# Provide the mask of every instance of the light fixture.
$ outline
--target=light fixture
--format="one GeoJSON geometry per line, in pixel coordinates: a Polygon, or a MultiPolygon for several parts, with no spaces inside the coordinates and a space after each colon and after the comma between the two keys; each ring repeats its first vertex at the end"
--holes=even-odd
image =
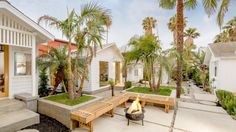
{"type": "Polygon", "coordinates": [[[4,46],[2,45],[0,45],[0,52],[3,52],[4,50],[4,46]]]}

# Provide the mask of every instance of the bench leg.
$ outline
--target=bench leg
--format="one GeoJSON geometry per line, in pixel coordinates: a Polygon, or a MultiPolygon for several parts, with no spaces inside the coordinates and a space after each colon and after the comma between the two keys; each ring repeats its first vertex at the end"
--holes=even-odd
{"type": "Polygon", "coordinates": [[[90,132],[93,132],[93,122],[92,121],[88,123],[88,126],[90,130],[90,132]]]}
{"type": "Polygon", "coordinates": [[[125,101],[124,104],[124,108],[128,107],[127,106],[127,101],[125,101]]]}
{"type": "Polygon", "coordinates": [[[169,111],[169,105],[165,105],[165,112],[168,113],[169,111]]]}
{"type": "Polygon", "coordinates": [[[144,102],[143,100],[141,103],[142,108],[144,108],[146,104],[145,100],[144,102]]]}

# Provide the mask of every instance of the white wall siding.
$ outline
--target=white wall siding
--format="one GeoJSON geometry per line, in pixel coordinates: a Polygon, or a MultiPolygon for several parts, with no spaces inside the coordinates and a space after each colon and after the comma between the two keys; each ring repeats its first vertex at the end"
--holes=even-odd
{"type": "Polygon", "coordinates": [[[236,92],[236,68],[235,70],[236,66],[236,59],[232,59],[228,60],[224,59],[226,60],[221,60],[219,63],[218,73],[217,80],[218,78],[218,83],[217,88],[224,89],[229,91],[236,92]]]}
{"type": "Polygon", "coordinates": [[[129,66],[127,70],[127,81],[137,82],[142,79],[143,79],[143,65],[139,64],[133,64],[129,66]],[[138,71],[138,75],[135,75],[135,71],[137,70],[138,71]]]}
{"type": "Polygon", "coordinates": [[[27,53],[31,54],[31,50],[30,48],[26,48],[11,46],[9,46],[9,97],[12,98],[13,98],[15,94],[25,92],[32,93],[32,76],[15,76],[14,73],[14,53],[17,52],[27,53]]]}

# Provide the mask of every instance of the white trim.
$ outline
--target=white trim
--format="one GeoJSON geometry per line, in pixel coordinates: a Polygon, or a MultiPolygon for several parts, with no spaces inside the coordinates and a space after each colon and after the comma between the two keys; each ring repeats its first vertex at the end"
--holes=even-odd
{"type": "Polygon", "coordinates": [[[0,1],[0,9],[2,8],[6,9],[11,12],[11,13],[15,15],[23,21],[30,25],[32,27],[48,39],[50,40],[54,40],[54,36],[50,33],[35,22],[25,15],[20,11],[8,2],[4,1],[0,1]]]}

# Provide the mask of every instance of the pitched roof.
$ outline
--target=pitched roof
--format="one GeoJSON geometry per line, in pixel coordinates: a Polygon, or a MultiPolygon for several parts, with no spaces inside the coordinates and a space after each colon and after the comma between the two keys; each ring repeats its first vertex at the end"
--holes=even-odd
{"type": "Polygon", "coordinates": [[[209,47],[212,53],[215,57],[236,57],[236,42],[230,42],[226,43],[219,43],[209,44],[209,47]]]}
{"type": "MultiPolygon", "coordinates": [[[[53,35],[49,32],[34,21],[19,10],[10,3],[9,1],[5,0],[0,0],[0,9],[4,9],[6,10],[17,17],[18,19],[27,24],[29,24],[27,25],[35,30],[31,32],[36,32],[39,37],[42,38],[43,38],[43,43],[44,42],[44,40],[50,41],[54,39],[54,35],[53,35]]],[[[42,42],[40,42],[38,43],[42,43],[42,42]]]]}

